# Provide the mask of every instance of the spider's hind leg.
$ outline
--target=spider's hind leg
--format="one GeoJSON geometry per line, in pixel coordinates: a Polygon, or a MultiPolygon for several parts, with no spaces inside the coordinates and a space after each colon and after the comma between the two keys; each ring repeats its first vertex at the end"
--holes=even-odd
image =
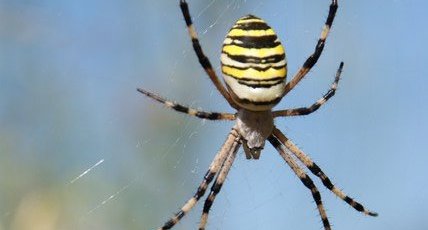
{"type": "Polygon", "coordinates": [[[320,178],[324,186],[327,188],[337,196],[347,203],[351,206],[358,211],[370,216],[377,216],[378,214],[374,212],[367,210],[364,206],[347,195],[333,184],[324,172],[319,168],[317,164],[315,164],[309,156],[308,156],[283,134],[280,130],[275,127],[273,133],[290,152],[298,158],[313,174],[320,178]]]}
{"type": "Polygon", "coordinates": [[[235,145],[235,143],[241,138],[234,126],[229,134],[226,141],[220,150],[215,157],[210,166],[196,192],[193,197],[189,199],[175,215],[171,218],[161,227],[157,230],[165,230],[170,229],[178,223],[196,204],[203,195],[204,195],[207,188],[221,168],[224,163],[230,154],[231,150],[235,145]]]}
{"type": "Polygon", "coordinates": [[[231,149],[228,158],[227,158],[218,174],[216,179],[214,183],[211,188],[211,191],[205,201],[201,218],[199,226],[199,230],[204,230],[207,222],[208,221],[209,211],[216,197],[216,196],[220,191],[232,166],[236,156],[238,150],[240,146],[240,144],[239,140],[236,140],[231,149]]]}
{"type": "Polygon", "coordinates": [[[322,220],[323,225],[325,230],[332,230],[325,210],[321,199],[321,195],[315,184],[314,184],[312,180],[296,162],[288,151],[280,142],[276,136],[272,135],[268,138],[270,143],[274,146],[281,156],[299,178],[304,185],[310,190],[322,220]]]}

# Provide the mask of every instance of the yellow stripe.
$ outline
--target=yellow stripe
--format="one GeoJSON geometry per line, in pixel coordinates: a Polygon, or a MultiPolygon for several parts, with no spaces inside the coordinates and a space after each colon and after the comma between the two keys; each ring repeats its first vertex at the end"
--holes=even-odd
{"type": "Polygon", "coordinates": [[[281,55],[285,53],[284,50],[283,46],[280,44],[275,47],[271,48],[258,48],[260,49],[254,48],[244,48],[239,46],[233,45],[226,45],[223,47],[223,51],[230,55],[242,55],[256,57],[258,58],[262,58],[274,55],[281,55]]]}
{"type": "Polygon", "coordinates": [[[233,29],[226,35],[229,36],[244,36],[259,37],[271,35],[276,35],[274,31],[272,29],[262,30],[249,30],[237,29],[233,29]]]}
{"type": "Polygon", "coordinates": [[[264,20],[260,19],[251,18],[247,19],[243,18],[245,19],[241,19],[236,22],[236,24],[243,24],[256,22],[261,23],[267,23],[264,20]]]}
{"type": "Polygon", "coordinates": [[[227,75],[236,77],[237,78],[246,78],[258,80],[264,79],[262,80],[268,80],[274,78],[280,77],[284,77],[285,78],[287,72],[285,68],[278,69],[270,68],[265,71],[260,71],[250,68],[251,69],[242,70],[227,66],[222,66],[222,72],[227,75]]]}

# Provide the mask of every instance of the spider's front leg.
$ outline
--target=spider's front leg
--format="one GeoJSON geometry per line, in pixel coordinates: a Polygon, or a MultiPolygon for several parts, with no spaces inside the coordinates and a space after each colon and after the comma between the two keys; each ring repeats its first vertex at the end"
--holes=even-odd
{"type": "Polygon", "coordinates": [[[164,98],[156,94],[150,92],[141,88],[137,88],[137,91],[154,100],[178,112],[184,113],[188,115],[197,117],[202,119],[215,120],[235,120],[236,118],[235,114],[214,112],[208,112],[191,108],[172,101],[167,100],[164,98]]]}
{"type": "Polygon", "coordinates": [[[318,41],[314,51],[307,59],[302,66],[290,81],[285,85],[284,90],[286,94],[292,90],[306,75],[310,70],[316,63],[321,55],[325,45],[325,43],[331,28],[335,17],[338,6],[337,0],[332,0],[329,9],[329,13],[318,41]]]}
{"type": "Polygon", "coordinates": [[[323,95],[324,96],[315,102],[315,103],[308,107],[303,107],[290,109],[274,111],[273,113],[273,117],[294,116],[308,115],[309,114],[314,112],[327,102],[330,98],[334,96],[338,85],[343,68],[344,64],[345,63],[341,62],[338,69],[336,73],[335,79],[327,93],[323,95]]]}
{"type": "Polygon", "coordinates": [[[204,53],[199,41],[197,33],[193,25],[187,2],[184,0],[180,0],[180,7],[187,26],[188,32],[192,42],[193,48],[196,54],[201,65],[217,89],[221,94],[233,108],[238,109],[238,105],[233,101],[229,93],[219,79],[213,68],[209,59],[204,53]]]}

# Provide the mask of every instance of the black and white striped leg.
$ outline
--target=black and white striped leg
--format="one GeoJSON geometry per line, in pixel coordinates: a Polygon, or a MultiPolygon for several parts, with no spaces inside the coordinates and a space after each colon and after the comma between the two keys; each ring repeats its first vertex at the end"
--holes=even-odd
{"type": "Polygon", "coordinates": [[[196,204],[199,200],[205,193],[208,186],[212,181],[230,154],[232,148],[240,137],[235,127],[234,127],[228,136],[225,142],[220,150],[215,157],[206,173],[202,182],[199,186],[196,192],[193,197],[189,199],[179,211],[169,220],[161,227],[157,230],[165,230],[170,229],[180,221],[196,204]]]}
{"type": "Polygon", "coordinates": [[[317,188],[310,177],[306,174],[302,168],[300,168],[293,158],[288,152],[287,150],[280,142],[275,136],[271,135],[268,139],[271,144],[275,147],[282,157],[307,188],[310,190],[322,220],[323,224],[325,230],[332,230],[325,210],[322,203],[321,196],[317,188]]]}
{"type": "Polygon", "coordinates": [[[273,117],[292,116],[296,116],[307,115],[317,110],[323,105],[332,97],[334,96],[339,82],[343,67],[344,63],[342,62],[341,62],[338,69],[336,73],[335,79],[327,93],[323,95],[324,96],[310,106],[309,107],[305,107],[289,109],[276,111],[273,112],[273,117]]]}
{"type": "Polygon", "coordinates": [[[236,118],[235,114],[225,113],[211,112],[207,112],[187,107],[171,101],[169,101],[155,94],[140,88],[138,88],[137,91],[163,104],[167,107],[179,112],[183,113],[200,118],[204,119],[215,120],[235,120],[236,118]]]}
{"type": "Polygon", "coordinates": [[[323,29],[314,51],[306,60],[303,65],[289,82],[285,86],[285,94],[292,90],[303,78],[317,62],[324,48],[326,40],[332,25],[338,7],[337,0],[332,0],[329,8],[329,12],[323,29]]]}
{"type": "Polygon", "coordinates": [[[220,192],[221,188],[224,183],[229,171],[231,168],[235,159],[238,150],[241,144],[240,143],[238,139],[237,139],[233,146],[229,155],[225,162],[224,162],[222,167],[214,183],[211,188],[211,192],[210,193],[206,199],[204,205],[199,226],[199,230],[204,230],[207,223],[210,209],[215,199],[217,194],[220,192]]]}
{"type": "Polygon", "coordinates": [[[189,12],[189,8],[187,2],[184,0],[180,0],[180,6],[183,16],[185,20],[188,31],[192,42],[193,48],[196,54],[201,65],[214,84],[217,89],[228,102],[231,106],[237,109],[239,108],[236,104],[232,99],[229,93],[219,79],[212,66],[208,58],[204,53],[201,46],[195,29],[189,12]]]}
{"type": "Polygon", "coordinates": [[[340,198],[351,206],[358,211],[370,216],[375,216],[379,215],[375,212],[372,212],[368,210],[362,205],[358,202],[351,198],[334,185],[333,184],[324,172],[320,169],[318,165],[312,161],[312,159],[308,156],[301,150],[290,140],[278,129],[275,126],[273,133],[290,152],[294,154],[313,174],[320,178],[325,187],[327,188],[340,198]]]}

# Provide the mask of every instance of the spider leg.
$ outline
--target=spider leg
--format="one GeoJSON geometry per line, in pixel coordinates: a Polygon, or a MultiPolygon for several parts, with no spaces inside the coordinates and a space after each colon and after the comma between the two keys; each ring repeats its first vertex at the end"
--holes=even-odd
{"type": "Polygon", "coordinates": [[[170,229],[182,219],[196,204],[199,200],[205,193],[208,186],[212,181],[219,170],[230,154],[230,151],[237,139],[241,138],[234,126],[229,134],[225,142],[222,147],[213,160],[206,173],[202,182],[199,186],[196,192],[193,197],[188,200],[176,214],[161,227],[157,230],[165,230],[170,229]]]}
{"type": "Polygon", "coordinates": [[[329,33],[331,27],[338,7],[337,0],[332,0],[329,8],[329,12],[323,29],[314,51],[306,60],[303,65],[289,82],[285,86],[285,91],[284,95],[293,89],[303,78],[317,62],[322,52],[325,45],[325,42],[329,33]]]}
{"type": "Polygon", "coordinates": [[[327,215],[321,200],[321,196],[317,188],[310,177],[306,174],[302,168],[297,164],[293,158],[288,152],[288,151],[280,142],[276,136],[271,135],[268,139],[271,144],[275,147],[281,156],[299,178],[306,187],[310,190],[322,220],[323,224],[325,230],[331,230],[330,224],[328,220],[327,215]]]}
{"type": "Polygon", "coordinates": [[[215,181],[211,188],[211,192],[210,193],[206,199],[204,204],[203,211],[200,222],[199,226],[199,230],[204,230],[207,223],[209,212],[210,209],[216,197],[216,196],[220,191],[223,184],[224,183],[229,171],[231,168],[236,156],[236,154],[241,144],[237,138],[231,149],[229,155],[223,165],[218,175],[217,176],[215,181]]]}
{"type": "Polygon", "coordinates": [[[191,38],[193,48],[196,54],[201,65],[217,89],[227,101],[233,108],[238,109],[238,105],[233,101],[229,93],[219,79],[212,66],[208,58],[204,53],[201,46],[198,38],[197,33],[193,25],[188,6],[187,2],[184,0],[180,0],[180,7],[187,26],[188,32],[191,38]]]}
{"type": "Polygon", "coordinates": [[[323,95],[324,96],[315,102],[315,103],[308,107],[303,107],[290,109],[274,111],[273,113],[273,117],[290,116],[296,116],[307,115],[317,110],[323,105],[332,97],[334,96],[338,85],[342,71],[344,63],[342,61],[336,73],[335,79],[327,93],[323,95]]]}
{"type": "Polygon", "coordinates": [[[204,119],[215,120],[235,120],[236,118],[235,114],[225,113],[211,112],[207,112],[187,107],[171,101],[169,101],[153,93],[152,93],[140,88],[137,88],[137,91],[163,104],[167,107],[172,109],[178,112],[184,113],[189,115],[204,119]]]}
{"type": "Polygon", "coordinates": [[[379,215],[375,212],[372,212],[368,210],[362,205],[358,202],[348,196],[343,192],[335,186],[333,184],[324,172],[319,168],[317,164],[313,162],[311,158],[308,156],[283,134],[280,130],[275,127],[273,132],[274,136],[278,138],[284,146],[288,149],[315,175],[320,178],[325,187],[327,188],[337,196],[347,203],[351,206],[358,211],[370,216],[375,216],[379,215]]]}

